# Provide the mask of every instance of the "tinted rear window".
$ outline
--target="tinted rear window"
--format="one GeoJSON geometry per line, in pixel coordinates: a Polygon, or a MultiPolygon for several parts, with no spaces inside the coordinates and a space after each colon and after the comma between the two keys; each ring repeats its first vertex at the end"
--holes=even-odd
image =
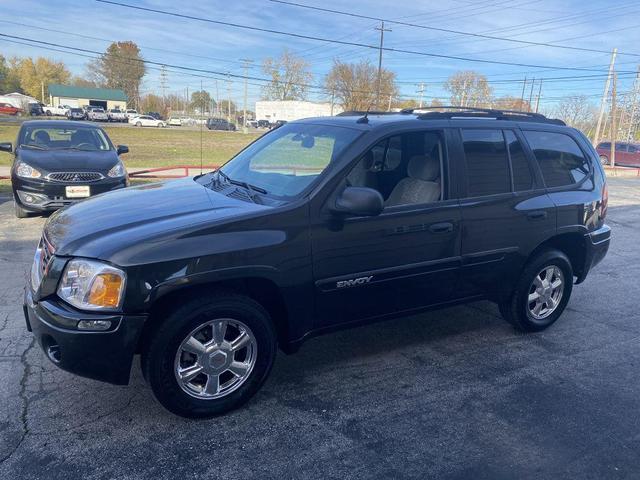
{"type": "Polygon", "coordinates": [[[589,164],[581,150],[573,138],[567,135],[559,133],[536,131],[525,131],[524,134],[533,152],[538,163],[547,187],[554,187],[570,185],[580,182],[589,174],[589,164]]]}
{"type": "Polygon", "coordinates": [[[511,185],[508,158],[502,130],[476,129],[462,130],[462,134],[466,163],[467,196],[472,197],[511,192],[511,185]]]}

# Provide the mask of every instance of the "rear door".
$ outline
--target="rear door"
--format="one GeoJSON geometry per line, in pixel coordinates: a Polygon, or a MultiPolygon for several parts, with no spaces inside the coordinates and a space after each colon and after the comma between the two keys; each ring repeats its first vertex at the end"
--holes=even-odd
{"type": "Polygon", "coordinates": [[[556,214],[555,207],[546,191],[519,129],[515,128],[469,128],[457,129],[458,141],[455,155],[461,172],[458,187],[461,193],[462,237],[461,247],[462,265],[460,289],[457,293],[461,296],[483,294],[491,298],[497,298],[511,289],[528,255],[536,246],[554,233],[556,226],[556,214]]]}

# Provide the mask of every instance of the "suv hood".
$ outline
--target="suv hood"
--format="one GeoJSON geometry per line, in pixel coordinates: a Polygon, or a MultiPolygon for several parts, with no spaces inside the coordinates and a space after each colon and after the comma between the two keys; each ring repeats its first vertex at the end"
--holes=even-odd
{"type": "Polygon", "coordinates": [[[113,167],[118,161],[116,150],[102,151],[57,150],[40,150],[21,148],[18,151],[18,159],[42,171],[48,172],[61,171],[96,171],[104,173],[113,167]]]}
{"type": "MultiPolygon", "coordinates": [[[[227,197],[195,182],[192,177],[177,180],[121,189],[96,196],[58,211],[49,218],[44,230],[48,240],[53,246],[57,255],[66,256],[80,256],[108,260],[123,266],[135,263],[136,252],[143,252],[145,246],[187,235],[193,227],[210,226],[254,212],[269,211],[270,207],[227,197]]],[[[175,256],[189,256],[192,252],[175,252],[175,256]]]]}

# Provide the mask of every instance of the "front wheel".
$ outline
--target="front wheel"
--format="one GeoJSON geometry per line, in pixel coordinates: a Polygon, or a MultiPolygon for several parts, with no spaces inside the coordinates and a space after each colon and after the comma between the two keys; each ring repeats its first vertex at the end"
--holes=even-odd
{"type": "Polygon", "coordinates": [[[570,261],[563,252],[556,250],[547,250],[539,254],[528,262],[510,298],[500,303],[499,308],[503,317],[516,328],[522,331],[532,332],[544,330],[554,323],[560,317],[568,302],[572,291],[573,281],[573,271],[570,261]]]}
{"type": "Polygon", "coordinates": [[[191,418],[203,418],[219,415],[238,407],[250,399],[258,390],[270,372],[276,353],[276,334],[269,316],[262,306],[248,297],[230,293],[195,299],[185,304],[166,317],[152,337],[143,353],[142,360],[143,371],[158,401],[170,411],[178,415],[191,418]]]}
{"type": "Polygon", "coordinates": [[[18,202],[14,200],[14,213],[16,217],[21,219],[29,217],[29,212],[21,207],[18,203],[18,202]]]}
{"type": "Polygon", "coordinates": [[[602,165],[608,165],[609,163],[609,158],[604,155],[600,155],[600,161],[602,165]]]}
{"type": "Polygon", "coordinates": [[[142,126],[141,122],[136,122],[135,126],[137,127],[141,127],[142,126]]]}

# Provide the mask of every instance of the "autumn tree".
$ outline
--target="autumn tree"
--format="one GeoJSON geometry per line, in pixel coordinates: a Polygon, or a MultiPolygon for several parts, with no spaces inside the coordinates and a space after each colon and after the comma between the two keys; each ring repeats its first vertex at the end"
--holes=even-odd
{"type": "Polygon", "coordinates": [[[350,111],[383,110],[387,110],[390,98],[392,102],[398,97],[398,88],[395,82],[395,73],[383,68],[381,72],[380,83],[380,101],[377,103],[377,90],[378,86],[377,67],[373,66],[367,59],[356,63],[344,63],[338,60],[334,60],[334,64],[325,81],[325,88],[334,95],[345,110],[350,111]]]}
{"type": "Polygon", "coordinates": [[[68,82],[71,77],[71,74],[63,62],[56,62],[43,57],[39,57],[34,61],[31,57],[21,59],[14,64],[20,81],[20,89],[27,95],[37,98],[41,98],[44,86],[44,102],[48,97],[48,84],[64,84],[68,82]]]}
{"type": "Polygon", "coordinates": [[[87,87],[94,88],[98,86],[93,80],[85,78],[85,77],[75,75],[71,79],[69,83],[72,85],[79,87],[87,87]]]}
{"type": "Polygon", "coordinates": [[[15,59],[7,61],[4,56],[0,55],[0,93],[9,93],[21,90],[20,85],[20,80],[19,75],[15,67],[15,59]]]}
{"type": "Polygon", "coordinates": [[[305,100],[309,85],[313,80],[313,76],[310,70],[310,65],[305,59],[296,56],[286,48],[278,58],[268,58],[264,60],[262,68],[264,73],[270,78],[270,82],[263,88],[263,97],[267,100],[305,100]]]}
{"type": "Polygon", "coordinates": [[[152,94],[148,94],[141,97],[139,103],[139,108],[141,112],[157,112],[164,116],[165,116],[167,112],[165,108],[165,103],[162,97],[158,95],[152,94]]]}
{"type": "Polygon", "coordinates": [[[130,102],[138,103],[139,99],[140,84],[146,72],[145,65],[138,46],[132,41],[113,42],[101,57],[88,65],[88,70],[96,83],[104,87],[109,88],[122,89],[126,94],[130,102]]]}
{"type": "Polygon", "coordinates": [[[450,95],[450,103],[453,106],[478,107],[488,106],[491,101],[492,90],[488,83],[487,78],[483,75],[473,71],[462,71],[451,75],[445,83],[444,88],[450,95]]]}

